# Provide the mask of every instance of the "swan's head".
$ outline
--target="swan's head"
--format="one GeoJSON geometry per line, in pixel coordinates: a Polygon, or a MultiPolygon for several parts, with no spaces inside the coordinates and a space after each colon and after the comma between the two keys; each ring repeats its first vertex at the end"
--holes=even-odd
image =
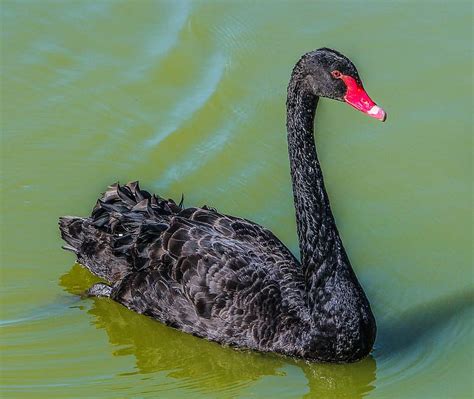
{"type": "Polygon", "coordinates": [[[353,63],[346,57],[340,53],[334,50],[326,48],[322,48],[306,54],[302,57],[297,66],[300,72],[304,74],[306,80],[313,90],[315,95],[321,97],[325,97],[345,102],[364,113],[379,120],[386,121],[386,112],[374,102],[365,91],[357,70],[353,63]]]}

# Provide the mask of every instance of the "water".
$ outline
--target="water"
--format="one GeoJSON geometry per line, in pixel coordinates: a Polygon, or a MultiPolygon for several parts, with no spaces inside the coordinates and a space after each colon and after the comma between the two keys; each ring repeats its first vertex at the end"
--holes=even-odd
{"type": "Polygon", "coordinates": [[[323,2],[151,2],[12,2],[1,2],[2,207],[1,376],[4,397],[82,397],[311,398],[466,398],[472,396],[473,349],[472,190],[472,14],[470,2],[323,2]],[[224,348],[165,327],[105,299],[81,299],[80,293],[94,282],[93,277],[74,263],[72,255],[62,251],[56,223],[58,216],[68,214],[86,215],[109,182],[140,179],[143,187],[178,200],[184,192],[186,205],[209,204],[224,212],[250,218],[270,228],[296,253],[297,246],[285,136],[285,90],[292,66],[303,52],[322,46],[331,46],[347,54],[357,65],[370,95],[389,112],[387,124],[379,123],[341,103],[321,101],[317,117],[317,143],[335,216],[351,260],[372,304],[380,330],[372,356],[352,365],[311,364],[281,357],[224,348]]]}

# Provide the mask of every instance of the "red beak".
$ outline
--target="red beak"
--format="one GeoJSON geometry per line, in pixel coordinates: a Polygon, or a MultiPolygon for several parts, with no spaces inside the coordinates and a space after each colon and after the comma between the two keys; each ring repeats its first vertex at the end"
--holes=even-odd
{"type": "Polygon", "coordinates": [[[368,95],[361,84],[358,84],[356,80],[352,77],[347,75],[341,75],[341,79],[343,80],[347,87],[346,95],[344,97],[345,102],[364,113],[381,121],[385,121],[387,116],[384,110],[380,107],[376,105],[368,95]]]}

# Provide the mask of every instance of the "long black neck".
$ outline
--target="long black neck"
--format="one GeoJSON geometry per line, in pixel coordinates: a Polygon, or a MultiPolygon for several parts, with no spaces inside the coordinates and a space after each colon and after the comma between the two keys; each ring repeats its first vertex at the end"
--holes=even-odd
{"type": "Polygon", "coordinates": [[[328,196],[324,186],[323,175],[317,156],[314,138],[314,120],[319,97],[314,93],[330,93],[330,88],[318,86],[326,84],[323,75],[318,82],[318,70],[315,66],[315,53],[308,53],[309,61],[305,60],[305,55],[295,67],[288,88],[287,111],[287,125],[289,154],[302,266],[304,273],[307,299],[312,321],[309,344],[309,351],[316,359],[338,361],[356,360],[368,354],[372,347],[376,336],[376,323],[368,301],[353,271],[341,241],[331,210],[328,196]]]}
{"type": "Polygon", "coordinates": [[[324,186],[323,175],[317,156],[313,132],[314,119],[319,97],[314,94],[314,82],[309,80],[295,67],[288,88],[287,111],[287,125],[289,154],[298,232],[302,266],[304,270],[310,306],[315,303],[318,289],[323,287],[325,283],[338,268],[344,268],[352,274],[351,268],[340,238],[331,210],[328,196],[324,186]]]}

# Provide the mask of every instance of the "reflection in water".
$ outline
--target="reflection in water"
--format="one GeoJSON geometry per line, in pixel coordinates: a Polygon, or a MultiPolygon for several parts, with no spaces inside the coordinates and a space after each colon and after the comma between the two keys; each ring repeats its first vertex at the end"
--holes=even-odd
{"type": "MultiPolygon", "coordinates": [[[[93,324],[107,332],[111,344],[118,346],[113,355],[120,356],[134,355],[136,359],[137,373],[148,374],[158,372],[165,372],[167,376],[178,380],[180,385],[206,392],[226,392],[226,396],[235,394],[266,376],[285,376],[283,368],[288,365],[298,367],[307,379],[307,397],[336,398],[362,398],[373,389],[376,376],[376,361],[370,357],[359,363],[346,365],[319,364],[315,363],[311,364],[302,361],[270,354],[266,354],[229,348],[197,338],[166,326],[147,317],[135,313],[108,299],[102,298],[91,298],[93,303],[88,313],[94,316],[93,324]]],[[[61,285],[71,294],[80,294],[96,280],[87,270],[76,264],[70,271],[61,277],[61,285]]]]}

